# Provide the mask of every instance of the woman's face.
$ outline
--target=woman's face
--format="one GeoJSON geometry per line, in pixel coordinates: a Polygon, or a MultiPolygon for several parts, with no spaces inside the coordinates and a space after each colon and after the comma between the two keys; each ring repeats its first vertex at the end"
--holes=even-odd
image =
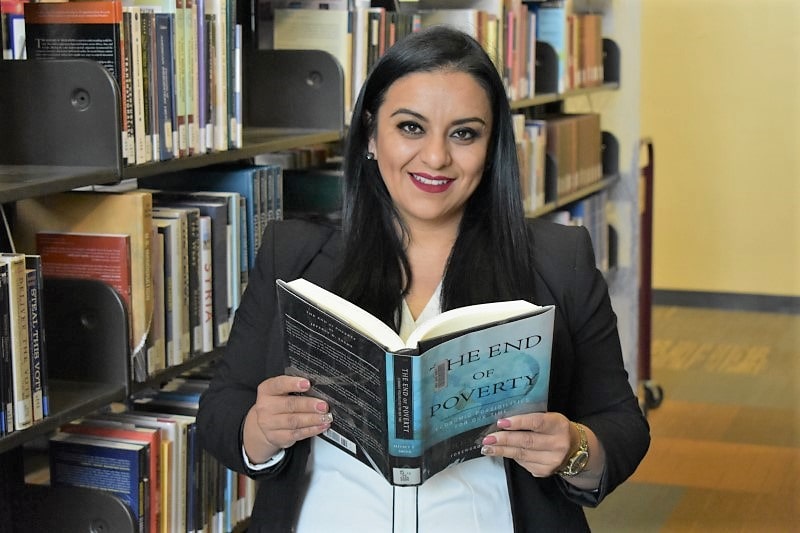
{"type": "Polygon", "coordinates": [[[377,113],[377,129],[369,144],[369,151],[373,153],[386,186],[404,222],[409,226],[453,224],[457,226],[462,216],[466,202],[480,182],[486,160],[492,126],[492,114],[489,100],[485,91],[471,75],[462,72],[436,71],[410,74],[399,79],[390,86],[377,113]]]}

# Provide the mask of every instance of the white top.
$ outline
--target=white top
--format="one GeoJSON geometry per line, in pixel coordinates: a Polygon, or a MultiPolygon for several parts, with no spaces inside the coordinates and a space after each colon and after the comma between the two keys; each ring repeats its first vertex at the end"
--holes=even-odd
{"type": "MultiPolygon", "coordinates": [[[[361,531],[395,533],[417,532],[436,533],[455,531],[462,533],[496,532],[500,533],[513,531],[511,511],[505,473],[502,460],[494,457],[482,457],[454,465],[437,474],[418,487],[393,487],[382,476],[321,438],[314,437],[307,470],[308,488],[304,497],[296,533],[328,533],[361,531]]],[[[440,286],[415,322],[406,303],[403,302],[400,335],[405,340],[416,325],[440,313],[440,286]]]]}

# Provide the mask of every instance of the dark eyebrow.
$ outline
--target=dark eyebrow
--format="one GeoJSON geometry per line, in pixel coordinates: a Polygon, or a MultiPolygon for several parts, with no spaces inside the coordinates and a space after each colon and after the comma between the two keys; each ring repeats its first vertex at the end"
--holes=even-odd
{"type": "MultiPolygon", "coordinates": [[[[397,115],[404,114],[408,114],[413,116],[422,121],[426,121],[425,117],[419,113],[406,108],[399,108],[393,112],[390,116],[393,117],[397,115]]],[[[459,125],[477,122],[485,126],[486,124],[485,120],[479,117],[469,117],[455,120],[452,125],[459,125]]]]}

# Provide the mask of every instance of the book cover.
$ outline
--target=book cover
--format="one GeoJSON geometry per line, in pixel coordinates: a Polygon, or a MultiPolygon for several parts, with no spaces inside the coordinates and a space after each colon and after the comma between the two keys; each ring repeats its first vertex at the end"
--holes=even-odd
{"type": "Polygon", "coordinates": [[[85,191],[60,193],[43,197],[24,199],[17,202],[13,235],[18,249],[26,253],[36,253],[36,233],[43,232],[98,233],[126,234],[130,236],[131,264],[131,303],[130,308],[132,329],[131,374],[137,382],[147,378],[146,355],[146,340],[153,311],[151,241],[153,229],[152,220],[152,196],[149,192],[133,191],[118,193],[85,191]]]}
{"type": "Polygon", "coordinates": [[[418,485],[450,465],[479,457],[482,437],[495,430],[497,418],[547,409],[554,306],[541,307],[521,300],[481,304],[448,311],[419,326],[405,342],[385,324],[351,303],[301,278],[288,283],[278,279],[277,284],[288,364],[287,374],[306,376],[312,383],[311,395],[329,401],[334,422],[323,437],[380,473],[393,485],[418,485]]]}
{"type": "Polygon", "coordinates": [[[15,430],[21,430],[30,427],[33,421],[33,413],[29,340],[28,326],[27,281],[25,265],[25,256],[21,253],[0,253],[0,262],[8,265],[9,293],[9,319],[11,350],[12,374],[13,409],[15,430]]]}
{"type": "Polygon", "coordinates": [[[149,509],[148,517],[149,531],[155,533],[159,531],[162,517],[160,502],[161,487],[160,483],[161,447],[161,433],[155,428],[141,428],[118,425],[114,426],[100,424],[89,419],[67,424],[59,428],[61,432],[83,435],[95,436],[122,442],[137,443],[144,443],[148,445],[149,450],[149,466],[148,475],[150,482],[149,509]]]}
{"type": "MultiPolygon", "coordinates": [[[[126,100],[128,99],[125,72],[125,57],[123,45],[122,4],[121,0],[101,0],[97,1],[65,2],[25,2],[24,9],[27,54],[30,59],[63,59],[86,58],[97,61],[106,68],[119,84],[121,99],[121,110],[123,118],[122,137],[123,146],[133,148],[128,141],[128,129],[133,125],[127,123],[126,100]]],[[[133,161],[132,154],[125,152],[127,156],[133,161]]]]}
{"type": "Polygon", "coordinates": [[[129,507],[137,521],[140,531],[146,531],[149,500],[149,452],[147,444],[121,442],[99,437],[66,433],[57,433],[49,439],[50,482],[52,486],[81,486],[111,492],[129,507]]]}
{"type": "Polygon", "coordinates": [[[132,286],[131,244],[129,235],[124,234],[67,232],[57,232],[44,231],[36,233],[36,249],[42,260],[42,270],[45,278],[63,278],[94,279],[102,281],[113,287],[121,297],[127,309],[131,309],[132,286]]]}
{"type": "Polygon", "coordinates": [[[49,415],[49,405],[46,340],[44,327],[43,290],[43,278],[42,259],[40,255],[25,255],[27,288],[29,339],[30,353],[33,419],[34,423],[49,415]]]}

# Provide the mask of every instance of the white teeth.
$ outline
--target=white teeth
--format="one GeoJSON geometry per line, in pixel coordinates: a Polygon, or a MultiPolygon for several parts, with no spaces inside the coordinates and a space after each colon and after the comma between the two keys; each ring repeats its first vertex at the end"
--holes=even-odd
{"type": "Polygon", "coordinates": [[[445,179],[441,180],[430,179],[414,174],[413,173],[414,178],[418,181],[424,184],[429,185],[436,186],[445,184],[449,181],[445,179]]]}

